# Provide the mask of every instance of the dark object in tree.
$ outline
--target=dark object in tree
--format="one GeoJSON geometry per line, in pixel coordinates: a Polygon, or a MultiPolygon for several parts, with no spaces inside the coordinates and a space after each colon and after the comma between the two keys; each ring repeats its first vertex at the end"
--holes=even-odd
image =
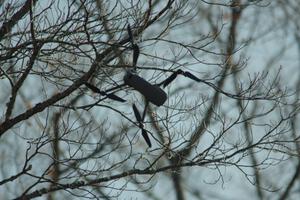
{"type": "Polygon", "coordinates": [[[133,51],[133,61],[132,65],[133,69],[128,71],[127,72],[124,77],[124,83],[129,86],[133,87],[133,88],[141,93],[146,99],[148,101],[158,106],[161,106],[166,101],[167,97],[166,93],[157,85],[153,85],[144,79],[140,77],[136,74],[136,66],[137,60],[139,56],[139,49],[138,45],[134,42],[133,34],[129,23],[127,26],[127,30],[131,44],[131,47],[133,51]]]}
{"type": "Polygon", "coordinates": [[[127,26],[127,30],[129,37],[129,39],[132,45],[134,44],[134,41],[132,31],[129,23],[127,26]]]}
{"type": "Polygon", "coordinates": [[[136,118],[139,124],[139,126],[142,132],[142,135],[149,147],[153,146],[152,145],[149,137],[147,132],[144,128],[143,121],[143,119],[138,110],[136,106],[135,105],[134,103],[133,106],[133,110],[136,118]]]}
{"type": "Polygon", "coordinates": [[[139,53],[140,53],[139,48],[137,44],[133,44],[132,49],[133,47],[133,61],[132,65],[135,67],[136,67],[137,59],[138,61],[139,53]]]}
{"type": "Polygon", "coordinates": [[[159,84],[152,84],[147,81],[141,77],[137,75],[136,70],[136,64],[140,53],[138,45],[134,42],[133,34],[129,24],[128,23],[127,30],[133,53],[132,70],[128,70],[125,75],[123,79],[125,84],[119,85],[104,92],[95,86],[89,83],[88,82],[84,83],[88,88],[95,92],[114,100],[121,102],[127,101],[119,97],[114,94],[109,92],[115,89],[121,88],[122,86],[126,85],[130,86],[141,93],[145,97],[146,101],[144,111],[142,117],[134,103],[133,106],[133,111],[142,132],[142,135],[150,148],[152,145],[146,130],[144,128],[144,124],[143,124],[149,101],[157,106],[160,106],[164,104],[167,99],[167,94],[160,87],[162,84],[164,88],[171,83],[177,76],[179,74],[183,75],[195,81],[200,82],[201,80],[189,72],[185,72],[180,69],[176,71],[170,76],[165,80],[159,84]]]}
{"type": "Polygon", "coordinates": [[[143,128],[142,131],[142,135],[149,147],[150,149],[152,145],[149,137],[146,130],[143,128]]]}
{"type": "Polygon", "coordinates": [[[164,81],[163,82],[163,87],[165,87],[171,83],[177,76],[179,74],[184,75],[184,76],[189,78],[198,82],[202,81],[201,80],[189,72],[185,72],[179,69],[179,70],[176,71],[164,81]]]}
{"type": "Polygon", "coordinates": [[[132,31],[129,24],[128,23],[127,30],[129,37],[129,39],[131,43],[131,47],[133,51],[133,57],[132,66],[135,67],[136,67],[136,65],[140,52],[139,47],[135,42],[133,36],[132,31]]]}
{"type": "Polygon", "coordinates": [[[126,75],[124,76],[124,80],[125,84],[130,86],[132,87],[141,93],[146,99],[148,101],[158,106],[159,106],[163,105],[167,98],[167,94],[157,85],[153,85],[144,79],[140,77],[134,73],[130,71],[127,71],[126,75]]]}
{"type": "Polygon", "coordinates": [[[98,93],[103,96],[105,96],[113,100],[115,100],[121,102],[125,102],[127,101],[117,96],[112,93],[107,93],[103,91],[100,90],[100,89],[93,85],[89,83],[85,82],[84,84],[90,89],[91,89],[93,92],[98,93]]]}
{"type": "Polygon", "coordinates": [[[167,94],[159,87],[162,83],[164,88],[171,83],[177,76],[179,73],[185,76],[198,82],[201,80],[199,79],[191,73],[182,71],[183,70],[178,70],[165,80],[159,84],[154,85],[150,83],[141,77],[137,75],[136,71],[137,67],[136,66],[140,51],[139,46],[135,43],[132,31],[130,26],[128,23],[127,30],[133,53],[132,70],[128,70],[125,75],[123,79],[125,84],[132,87],[136,90],[140,92],[146,99],[146,103],[144,111],[142,117],[134,103],[133,108],[134,114],[138,122],[144,138],[149,147],[151,147],[151,142],[148,135],[146,130],[144,128],[143,123],[148,104],[149,101],[157,106],[160,106],[164,104],[167,99],[167,94]]]}

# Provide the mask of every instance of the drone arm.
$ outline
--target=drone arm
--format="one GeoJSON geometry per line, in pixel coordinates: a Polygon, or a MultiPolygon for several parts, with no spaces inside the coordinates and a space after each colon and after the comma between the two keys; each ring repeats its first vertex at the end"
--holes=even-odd
{"type": "Polygon", "coordinates": [[[202,80],[198,78],[194,75],[192,73],[183,71],[179,69],[179,70],[176,71],[171,74],[168,78],[164,80],[161,84],[163,84],[163,87],[165,87],[171,83],[171,82],[175,80],[178,74],[180,74],[193,80],[199,82],[202,80]]]}
{"type": "Polygon", "coordinates": [[[87,82],[83,83],[91,90],[96,93],[100,93],[99,94],[107,97],[113,100],[115,100],[121,102],[125,102],[127,101],[123,99],[112,93],[108,93],[108,92],[114,90],[112,89],[116,89],[122,86],[118,86],[110,89],[105,92],[100,90],[100,89],[93,85],[87,82]]]}
{"type": "Polygon", "coordinates": [[[172,74],[171,73],[171,77],[170,75],[167,79],[164,79],[166,80],[161,83],[163,83],[163,87],[165,87],[171,83],[173,81],[174,81],[178,74],[182,72],[181,70],[178,70],[172,74]]]}

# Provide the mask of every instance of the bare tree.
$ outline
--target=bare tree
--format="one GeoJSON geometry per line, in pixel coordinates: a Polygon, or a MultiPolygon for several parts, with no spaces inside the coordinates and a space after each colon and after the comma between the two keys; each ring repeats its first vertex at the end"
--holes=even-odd
{"type": "Polygon", "coordinates": [[[285,19],[292,12],[299,15],[293,8],[299,7],[297,1],[290,0],[285,6],[280,0],[270,3],[260,0],[204,1],[149,0],[145,1],[83,1],[79,0],[57,1],[26,0],[22,1],[1,1],[0,46],[0,78],[1,94],[0,147],[1,155],[0,192],[5,199],[29,199],[39,197],[46,199],[121,199],[132,198],[163,199],[166,195],[175,199],[231,199],[244,193],[252,199],[292,198],[300,193],[294,189],[299,179],[299,152],[297,118],[299,111],[299,78],[283,79],[285,69],[282,60],[289,50],[288,45],[278,44],[276,50],[265,53],[265,59],[254,62],[251,56],[256,57],[259,53],[253,53],[265,41],[275,38],[291,27],[296,27],[294,34],[286,39],[299,45],[298,23],[297,18],[285,19]],[[243,186],[238,189],[228,189],[232,195],[224,195],[216,189],[223,187],[243,186]],[[295,170],[281,169],[288,165],[295,170]],[[280,10],[282,15],[272,13],[280,10]],[[277,170],[283,173],[270,174],[277,170]],[[294,82],[288,86],[287,81],[294,82]]]}

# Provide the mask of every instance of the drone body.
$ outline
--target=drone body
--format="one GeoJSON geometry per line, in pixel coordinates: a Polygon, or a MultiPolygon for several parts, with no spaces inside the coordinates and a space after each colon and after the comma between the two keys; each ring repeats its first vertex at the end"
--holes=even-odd
{"type": "Polygon", "coordinates": [[[133,87],[133,88],[141,93],[146,99],[148,101],[156,105],[156,106],[160,106],[163,105],[167,98],[167,94],[158,86],[157,85],[153,85],[144,79],[135,74],[130,71],[127,71],[126,75],[124,77],[124,83],[129,86],[133,87]]]}

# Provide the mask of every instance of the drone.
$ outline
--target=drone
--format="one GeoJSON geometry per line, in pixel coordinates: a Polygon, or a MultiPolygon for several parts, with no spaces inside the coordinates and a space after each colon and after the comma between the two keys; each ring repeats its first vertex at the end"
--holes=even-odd
{"type": "Polygon", "coordinates": [[[153,84],[149,82],[143,78],[137,75],[137,66],[136,66],[140,52],[140,49],[136,42],[135,42],[130,24],[127,24],[127,31],[129,39],[131,45],[130,49],[133,51],[132,70],[127,70],[123,78],[124,84],[122,84],[104,91],[102,91],[98,88],[90,83],[84,82],[85,86],[94,92],[113,100],[125,103],[127,101],[110,91],[120,88],[124,86],[129,86],[136,90],[140,93],[145,97],[146,101],[143,113],[141,114],[135,104],[131,105],[139,127],[141,130],[142,135],[150,149],[152,145],[146,129],[144,127],[144,121],[149,102],[159,107],[163,105],[167,99],[167,94],[160,86],[164,88],[176,79],[177,75],[182,75],[191,79],[195,81],[200,82],[201,80],[189,72],[182,71],[180,69],[174,72],[167,78],[159,84],[153,84]]]}

